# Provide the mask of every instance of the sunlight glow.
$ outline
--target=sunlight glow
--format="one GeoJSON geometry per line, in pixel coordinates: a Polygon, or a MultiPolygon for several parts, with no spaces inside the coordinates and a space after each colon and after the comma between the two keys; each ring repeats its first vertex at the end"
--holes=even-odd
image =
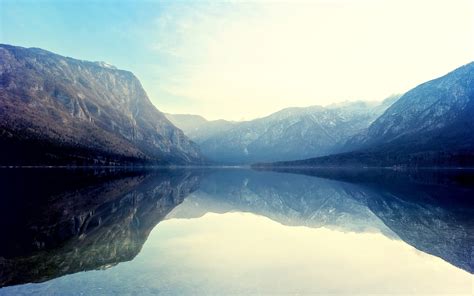
{"type": "Polygon", "coordinates": [[[395,93],[402,93],[419,84],[440,76],[474,60],[474,1],[464,0],[206,0],[68,1],[52,0],[26,1],[0,1],[0,42],[28,47],[38,47],[63,55],[86,60],[105,61],[121,69],[132,71],[140,80],[153,103],[159,110],[170,113],[200,114],[210,119],[242,120],[265,116],[283,108],[322,105],[351,100],[381,100],[395,93]]]}
{"type": "Polygon", "coordinates": [[[441,75],[474,59],[474,15],[472,1],[406,1],[402,0],[324,1],[234,1],[211,5],[207,3],[183,9],[180,5],[174,6],[156,21],[157,35],[153,46],[156,51],[176,61],[176,66],[163,81],[157,81],[156,85],[165,91],[161,98],[154,98],[157,106],[165,104],[165,111],[179,113],[198,113],[210,118],[247,119],[262,116],[289,106],[323,105],[348,100],[381,100],[394,93],[403,92],[416,85],[441,75]],[[166,94],[188,98],[194,103],[180,105],[166,103],[166,94]]]}

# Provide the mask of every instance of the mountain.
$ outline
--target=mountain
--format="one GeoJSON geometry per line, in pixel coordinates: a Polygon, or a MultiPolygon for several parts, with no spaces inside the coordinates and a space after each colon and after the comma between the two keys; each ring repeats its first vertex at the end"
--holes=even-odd
{"type": "Polygon", "coordinates": [[[432,148],[441,149],[449,143],[449,149],[469,149],[473,147],[474,137],[470,130],[474,125],[471,114],[474,109],[474,62],[456,70],[440,78],[425,83],[409,91],[369,127],[366,134],[354,139],[354,145],[366,147],[388,143],[401,143],[422,148],[432,148]]]}
{"type": "Polygon", "coordinates": [[[474,63],[470,63],[451,72],[446,75],[419,85],[405,94],[370,125],[368,129],[356,135],[345,144],[346,150],[354,150],[351,152],[293,162],[282,162],[274,165],[291,166],[295,165],[318,166],[344,166],[348,165],[363,166],[474,166],[474,117],[474,63]]]}
{"type": "Polygon", "coordinates": [[[83,271],[109,268],[123,262],[132,260],[140,252],[152,229],[175,207],[181,203],[188,194],[198,188],[200,177],[195,171],[175,170],[132,171],[110,170],[75,170],[53,169],[21,171],[20,170],[0,170],[0,193],[4,198],[0,200],[0,232],[3,241],[0,247],[0,287],[33,282],[43,282],[65,275],[83,271]],[[11,184],[28,184],[31,186],[16,186],[11,184]]]}
{"type": "Polygon", "coordinates": [[[131,72],[120,70],[103,62],[89,62],[61,56],[38,48],[25,48],[7,45],[0,45],[0,143],[2,150],[0,157],[0,165],[98,164],[127,164],[134,163],[177,164],[200,163],[202,159],[197,145],[191,141],[159,111],[151,103],[139,81],[131,72]]]}
{"type": "Polygon", "coordinates": [[[223,120],[216,120],[208,121],[203,117],[198,115],[180,114],[169,114],[165,113],[165,115],[169,121],[179,128],[192,140],[199,144],[205,141],[211,137],[221,134],[227,131],[236,125],[236,122],[223,120]]]}
{"type": "Polygon", "coordinates": [[[316,106],[301,108],[287,108],[266,117],[249,121],[232,123],[223,121],[205,122],[203,118],[197,118],[187,117],[185,122],[182,117],[180,122],[170,116],[169,118],[189,136],[200,145],[202,153],[208,158],[217,162],[229,164],[246,164],[261,161],[294,160],[307,157],[324,155],[339,152],[346,140],[369,126],[398,97],[394,96],[381,103],[355,102],[350,102],[326,107],[316,106]],[[197,131],[204,130],[204,136],[197,131]]]}

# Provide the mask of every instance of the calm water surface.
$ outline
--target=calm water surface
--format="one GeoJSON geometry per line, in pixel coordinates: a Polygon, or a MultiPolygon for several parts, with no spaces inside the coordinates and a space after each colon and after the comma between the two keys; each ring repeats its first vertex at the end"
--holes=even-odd
{"type": "Polygon", "coordinates": [[[270,172],[241,169],[204,170],[155,170],[139,171],[105,170],[10,169],[0,171],[0,295],[160,295],[296,294],[469,295],[474,294],[474,173],[470,171],[436,171],[396,172],[388,170],[293,170],[270,172]]]}

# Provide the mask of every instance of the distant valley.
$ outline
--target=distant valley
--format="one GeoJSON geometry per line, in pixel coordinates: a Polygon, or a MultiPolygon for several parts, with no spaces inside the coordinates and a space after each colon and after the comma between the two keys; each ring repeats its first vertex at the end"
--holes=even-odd
{"type": "Polygon", "coordinates": [[[388,98],[381,103],[373,102],[350,102],[323,107],[317,106],[298,108],[287,108],[263,118],[241,122],[231,122],[222,120],[208,121],[202,117],[194,115],[178,115],[166,114],[167,118],[177,126],[183,130],[186,135],[200,145],[203,154],[212,161],[225,164],[249,164],[254,162],[263,161],[293,160],[307,157],[327,155],[340,152],[344,149],[346,143],[351,137],[364,130],[394,102],[398,99],[399,95],[388,98]]]}

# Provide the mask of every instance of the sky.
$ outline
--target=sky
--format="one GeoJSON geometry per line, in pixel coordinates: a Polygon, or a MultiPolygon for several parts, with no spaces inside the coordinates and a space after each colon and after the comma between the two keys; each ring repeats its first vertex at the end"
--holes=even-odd
{"type": "Polygon", "coordinates": [[[357,100],[382,100],[394,93],[402,93],[423,82],[437,77],[474,60],[474,0],[324,0],[290,1],[262,0],[196,1],[52,0],[0,0],[0,43],[41,48],[63,55],[86,60],[103,61],[133,72],[140,80],[151,100],[161,112],[198,114],[210,119],[247,120],[267,115],[286,107],[320,105],[357,100]]]}

